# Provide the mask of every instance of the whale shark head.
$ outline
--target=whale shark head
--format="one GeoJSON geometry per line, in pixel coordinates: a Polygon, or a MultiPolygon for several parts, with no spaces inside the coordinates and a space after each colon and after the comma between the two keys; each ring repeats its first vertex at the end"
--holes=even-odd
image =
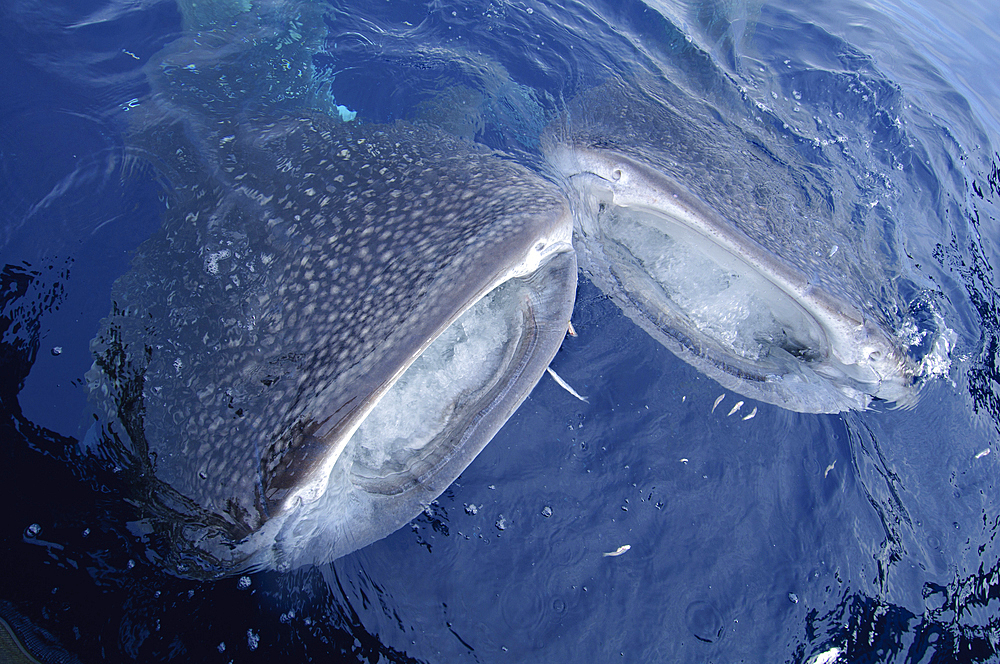
{"type": "Polygon", "coordinates": [[[564,180],[574,200],[577,222],[577,245],[582,267],[640,326],[682,358],[736,392],[795,411],[829,413],[866,408],[874,397],[906,406],[916,397],[915,364],[880,325],[856,306],[810,282],[806,275],[760,245],[666,174],[635,156],[613,148],[565,140],[548,143],[547,161],[564,180]]]}
{"type": "Polygon", "coordinates": [[[462,472],[532,389],[562,342],[575,296],[576,262],[571,245],[572,217],[559,190],[522,167],[432,131],[411,126],[357,127],[306,114],[276,122],[238,122],[216,127],[209,161],[198,178],[188,177],[177,189],[161,230],[141,246],[130,270],[115,283],[115,307],[92,345],[96,361],[88,377],[94,397],[104,412],[108,443],[138,469],[136,484],[149,503],[148,517],[134,526],[161,546],[153,550],[167,568],[186,576],[213,576],[258,568],[286,568],[329,561],[386,536],[418,514],[462,472]]]}

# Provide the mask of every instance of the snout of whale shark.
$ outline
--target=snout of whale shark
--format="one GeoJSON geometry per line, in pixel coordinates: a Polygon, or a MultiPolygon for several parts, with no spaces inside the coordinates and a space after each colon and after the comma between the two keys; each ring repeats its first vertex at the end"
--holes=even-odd
{"type": "Polygon", "coordinates": [[[553,140],[546,147],[547,161],[567,187],[576,215],[576,244],[582,268],[638,325],[680,357],[727,388],[752,398],[802,413],[829,413],[865,409],[874,397],[904,406],[914,403],[918,387],[916,364],[884,329],[855,305],[809,281],[806,275],[756,242],[672,178],[633,154],[591,143],[553,140]]]}
{"type": "MultiPolygon", "coordinates": [[[[286,569],[333,560],[390,534],[418,514],[461,473],[531,391],[559,347],[570,320],[577,278],[570,209],[558,189],[527,169],[432,130],[406,125],[355,127],[317,115],[300,115],[275,122],[241,120],[217,128],[210,151],[199,145],[201,176],[185,178],[175,189],[161,229],[140,247],[130,269],[114,286],[114,307],[91,346],[96,360],[87,380],[105,421],[104,443],[130,466],[145,512],[133,527],[151,543],[151,555],[179,576],[210,577],[263,568],[286,569]]],[[[159,128],[155,153],[184,156],[183,131],[159,128]]]]}

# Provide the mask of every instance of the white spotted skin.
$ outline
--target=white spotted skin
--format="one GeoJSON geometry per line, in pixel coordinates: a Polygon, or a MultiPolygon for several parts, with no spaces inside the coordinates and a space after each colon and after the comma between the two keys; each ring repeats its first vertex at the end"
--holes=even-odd
{"type": "MultiPolygon", "coordinates": [[[[163,557],[201,557],[204,567],[179,574],[209,576],[234,573],[246,565],[274,566],[281,562],[260,554],[280,532],[282,517],[324,496],[333,469],[351,433],[398,376],[456,318],[498,284],[559,266],[550,310],[538,310],[543,337],[540,349],[488,425],[495,430],[543,373],[567,327],[577,280],[570,209],[557,188],[531,172],[487,151],[436,132],[402,124],[386,127],[346,125],[320,116],[303,115],[274,122],[227,122],[218,128],[213,162],[181,179],[161,230],[140,246],[133,267],[114,287],[115,306],[91,347],[97,361],[88,376],[94,401],[132,440],[123,442],[125,455],[136,449],[165,514],[182,504],[202,517],[202,526],[163,557]]],[[[339,556],[391,532],[388,525],[360,523],[326,553],[339,556]]],[[[190,166],[201,154],[171,127],[160,127],[158,150],[190,166]]],[[[356,519],[407,522],[412,501],[398,511],[389,503],[356,508],[356,519]]],[[[441,478],[461,472],[453,463],[432,483],[439,494],[441,478]]],[[[493,434],[484,428],[475,440],[481,448],[493,434]]]]}

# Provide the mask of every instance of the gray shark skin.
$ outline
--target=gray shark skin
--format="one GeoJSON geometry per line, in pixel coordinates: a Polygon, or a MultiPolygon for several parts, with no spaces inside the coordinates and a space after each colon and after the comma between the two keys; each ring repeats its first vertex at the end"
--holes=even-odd
{"type": "Polygon", "coordinates": [[[811,282],[803,272],[768,251],[670,177],[634,155],[609,147],[565,137],[549,142],[545,151],[550,166],[565,182],[577,216],[576,242],[582,268],[636,323],[680,357],[732,391],[797,412],[828,413],[865,409],[874,397],[905,406],[913,405],[918,387],[916,364],[873,319],[854,305],[811,282]],[[727,290],[746,296],[742,303],[729,296],[728,306],[706,316],[700,310],[701,296],[683,285],[698,281],[703,267],[706,275],[700,282],[713,282],[705,291],[723,301],[727,290]],[[732,318],[757,321],[754,326],[732,318]]]}
{"type": "Polygon", "coordinates": [[[571,314],[577,278],[570,211],[558,189],[522,167],[439,133],[411,126],[349,126],[316,114],[271,122],[243,120],[213,127],[214,144],[186,157],[182,127],[160,127],[153,154],[176,155],[175,163],[200,164],[200,176],[181,178],[161,230],[141,246],[130,270],[114,284],[114,307],[91,346],[96,361],[87,381],[104,419],[103,454],[119,459],[134,479],[135,501],[146,511],[132,528],[150,541],[151,557],[181,576],[212,577],[263,568],[285,569],[330,561],[388,535],[414,517],[463,471],[533,388],[560,345],[571,314]],[[482,384],[446,397],[444,422],[423,447],[394,449],[391,460],[366,460],[351,437],[422,353],[472,306],[505,301],[505,340],[482,384]]]}

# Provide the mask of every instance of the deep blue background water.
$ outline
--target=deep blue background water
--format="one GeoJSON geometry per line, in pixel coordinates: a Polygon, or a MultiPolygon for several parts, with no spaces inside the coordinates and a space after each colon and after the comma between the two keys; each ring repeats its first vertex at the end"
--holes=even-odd
{"type": "MultiPolygon", "coordinates": [[[[997,297],[1000,109],[1000,12],[994,7],[937,3],[712,4],[576,3],[335,3],[321,5],[313,67],[331,95],[368,122],[423,120],[539,165],[537,141],[543,127],[596,85],[612,80],[655,96],[679,112],[698,163],[675,151],[665,157],[691,188],[736,219],[752,223],[733,198],[753,179],[828,193],[836,211],[827,219],[775,218],[775,247],[840,248],[827,266],[844,288],[903,334],[908,323],[927,327],[934,311],[957,336],[949,375],[928,383],[916,408],[834,416],[797,415],[747,400],[739,415],[758,409],[751,421],[727,414],[739,398],[722,390],[648,338],[583,278],[573,319],[580,336],[566,341],[552,366],[590,401],[582,404],[546,378],[481,455],[427,513],[381,542],[324,567],[206,583],[178,580],[158,572],[125,525],[133,511],[122,500],[114,474],[71,453],[90,425],[83,375],[90,366],[89,342],[110,306],[111,285],[128,267],[130,254],[157,226],[170,190],[135,151],[130,113],[154,103],[147,74],[184,30],[182,13],[173,3],[68,5],[6,0],[0,7],[0,196],[2,465],[2,607],[46,630],[83,661],[305,661],[803,661],[837,646],[846,662],[996,661],[1000,639],[1000,559],[996,489],[1000,398],[997,297]],[[602,556],[626,543],[632,548],[619,557],[602,556]],[[821,222],[829,236],[801,230],[821,222]]],[[[269,94],[248,48],[243,104],[274,114],[294,109],[302,98],[269,94]]]]}

